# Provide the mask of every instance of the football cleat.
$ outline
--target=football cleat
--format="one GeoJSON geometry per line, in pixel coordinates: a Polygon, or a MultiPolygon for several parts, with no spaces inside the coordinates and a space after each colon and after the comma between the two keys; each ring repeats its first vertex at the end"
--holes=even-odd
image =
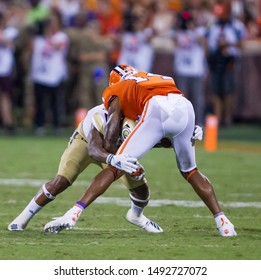
{"type": "Polygon", "coordinates": [[[24,224],[20,223],[15,220],[13,222],[8,225],[8,230],[11,231],[23,231],[25,229],[26,225],[27,224],[24,224]]]}
{"type": "Polygon", "coordinates": [[[23,231],[26,227],[30,219],[24,220],[26,219],[23,219],[21,214],[15,218],[8,226],[8,230],[11,231],[23,231]]]}
{"type": "Polygon", "coordinates": [[[146,232],[159,233],[163,232],[162,228],[156,223],[148,219],[145,215],[141,214],[139,217],[133,213],[132,209],[129,209],[129,210],[126,215],[126,217],[127,221],[145,230],[146,232]]]}
{"type": "Polygon", "coordinates": [[[219,222],[218,221],[219,226],[217,228],[218,231],[221,236],[226,237],[237,236],[237,234],[234,228],[234,226],[225,216],[221,216],[219,222]]]}
{"type": "Polygon", "coordinates": [[[56,219],[50,222],[45,225],[44,230],[46,232],[54,233],[58,233],[63,230],[65,229],[67,230],[72,229],[75,225],[82,211],[80,210],[76,210],[73,208],[66,212],[64,216],[56,218],[56,219]]]}

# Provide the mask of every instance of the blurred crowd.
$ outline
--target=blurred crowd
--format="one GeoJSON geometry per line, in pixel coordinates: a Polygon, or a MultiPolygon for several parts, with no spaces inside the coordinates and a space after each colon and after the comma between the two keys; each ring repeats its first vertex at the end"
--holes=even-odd
{"type": "Polygon", "coordinates": [[[89,109],[101,103],[101,95],[108,82],[110,70],[117,64],[127,63],[138,69],[150,72],[156,70],[158,74],[165,74],[160,70],[165,56],[172,70],[171,74],[178,86],[191,101],[195,107],[196,121],[199,125],[204,125],[206,113],[211,112],[218,116],[220,124],[228,126],[233,123],[233,114],[234,78],[238,59],[243,49],[261,50],[261,0],[160,0],[27,0],[21,1],[9,0],[0,2],[0,129],[8,134],[14,134],[17,128],[33,129],[37,135],[44,135],[48,127],[58,134],[61,128],[74,125],[76,114],[80,108],[89,109]]]}

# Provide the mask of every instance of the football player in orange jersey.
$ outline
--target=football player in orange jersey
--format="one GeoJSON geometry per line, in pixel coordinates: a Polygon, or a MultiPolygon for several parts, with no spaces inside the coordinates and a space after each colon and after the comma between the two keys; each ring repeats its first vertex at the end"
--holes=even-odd
{"type": "Polygon", "coordinates": [[[109,115],[104,135],[104,146],[107,151],[110,151],[110,143],[116,140],[120,132],[120,120],[125,117],[138,122],[133,130],[117,151],[117,154],[124,154],[139,159],[145,155],[150,149],[164,137],[168,138],[172,143],[175,154],[178,167],[182,175],[191,185],[195,191],[212,213],[214,217],[218,231],[221,236],[236,236],[237,234],[232,224],[222,211],[217,199],[212,185],[208,178],[198,171],[195,156],[195,147],[192,138],[195,122],[195,115],[193,107],[190,101],[186,99],[182,93],[176,86],[174,80],[170,77],[139,71],[128,65],[119,65],[112,70],[110,76],[110,86],[106,88],[103,94],[103,101],[109,115]]]}

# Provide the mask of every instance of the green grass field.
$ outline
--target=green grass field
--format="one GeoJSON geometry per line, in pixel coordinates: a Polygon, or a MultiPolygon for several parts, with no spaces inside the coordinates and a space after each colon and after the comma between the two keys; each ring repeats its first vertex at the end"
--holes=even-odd
{"type": "Polygon", "coordinates": [[[149,234],[126,222],[124,218],[129,206],[128,192],[120,182],[114,183],[104,195],[88,208],[84,212],[74,229],[57,234],[43,233],[43,226],[54,217],[64,214],[82,194],[90,181],[99,170],[94,166],[82,173],[74,185],[56,198],[54,202],[48,205],[34,217],[24,232],[9,232],[6,227],[23,209],[44,182],[51,179],[55,175],[61,154],[66,146],[71,132],[63,136],[38,138],[32,136],[0,137],[0,192],[1,196],[0,211],[0,260],[7,260],[111,260],[179,260],[261,260],[261,225],[260,218],[261,198],[260,185],[261,131],[260,126],[236,126],[229,129],[222,129],[219,133],[220,139],[217,152],[207,153],[203,147],[203,143],[197,142],[197,162],[201,172],[207,175],[214,185],[217,196],[226,214],[235,225],[238,236],[231,238],[223,238],[218,235],[213,218],[210,213],[179,173],[176,166],[175,158],[170,149],[154,149],[141,160],[146,169],[146,174],[151,190],[151,204],[145,209],[145,214],[159,224],[165,231],[161,234],[149,234]]]}

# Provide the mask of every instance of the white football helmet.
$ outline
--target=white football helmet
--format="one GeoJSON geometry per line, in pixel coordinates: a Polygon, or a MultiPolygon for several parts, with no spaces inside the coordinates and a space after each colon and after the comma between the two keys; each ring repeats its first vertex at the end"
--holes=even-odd
{"type": "Polygon", "coordinates": [[[123,142],[128,136],[132,131],[136,125],[137,124],[133,121],[127,118],[124,118],[122,125],[121,139],[122,141],[123,142]]]}

